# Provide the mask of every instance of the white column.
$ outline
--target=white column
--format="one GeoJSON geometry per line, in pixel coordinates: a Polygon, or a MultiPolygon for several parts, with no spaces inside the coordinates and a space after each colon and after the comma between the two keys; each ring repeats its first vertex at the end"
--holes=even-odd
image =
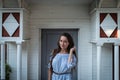
{"type": "Polygon", "coordinates": [[[102,44],[97,44],[97,80],[100,80],[100,69],[101,57],[101,48],[102,44]]]}
{"type": "Polygon", "coordinates": [[[22,66],[21,67],[22,64],[21,63],[22,59],[21,46],[22,43],[21,42],[17,42],[17,80],[23,80],[21,78],[22,66]]]}
{"type": "Polygon", "coordinates": [[[1,42],[1,80],[5,80],[5,43],[3,42],[1,42]]]}
{"type": "Polygon", "coordinates": [[[115,43],[114,48],[114,80],[119,80],[119,45],[116,45],[115,43]]]}

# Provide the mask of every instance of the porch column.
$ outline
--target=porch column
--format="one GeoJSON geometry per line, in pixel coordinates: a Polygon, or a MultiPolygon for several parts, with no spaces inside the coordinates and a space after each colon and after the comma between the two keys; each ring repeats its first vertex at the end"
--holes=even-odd
{"type": "Polygon", "coordinates": [[[104,44],[97,44],[97,80],[100,80],[100,69],[101,57],[101,46],[104,44]]]}
{"type": "Polygon", "coordinates": [[[22,63],[21,65],[22,58],[21,49],[21,45],[22,43],[21,42],[17,42],[17,80],[22,80],[21,75],[22,67],[21,69],[22,65],[21,67],[22,63]]]}
{"type": "Polygon", "coordinates": [[[1,80],[5,80],[5,42],[1,42],[1,80]]]}
{"type": "Polygon", "coordinates": [[[114,80],[119,80],[119,45],[115,44],[114,47],[114,80]]]}

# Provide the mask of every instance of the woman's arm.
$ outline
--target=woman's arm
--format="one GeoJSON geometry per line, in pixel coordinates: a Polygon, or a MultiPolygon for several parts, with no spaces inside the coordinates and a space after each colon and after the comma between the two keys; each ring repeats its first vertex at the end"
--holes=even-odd
{"type": "Polygon", "coordinates": [[[52,72],[50,68],[48,70],[48,80],[51,80],[52,72]]]}
{"type": "Polygon", "coordinates": [[[70,63],[72,59],[73,52],[74,52],[76,48],[74,47],[70,49],[69,57],[68,58],[68,63],[70,63]]]}

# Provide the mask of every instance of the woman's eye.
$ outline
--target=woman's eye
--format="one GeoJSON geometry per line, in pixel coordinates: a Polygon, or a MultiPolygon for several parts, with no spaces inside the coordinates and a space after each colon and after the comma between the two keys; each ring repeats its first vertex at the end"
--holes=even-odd
{"type": "Polygon", "coordinates": [[[62,42],[62,40],[59,41],[62,42]]]}
{"type": "Polygon", "coordinates": [[[67,42],[67,41],[60,40],[60,42],[68,43],[67,42]]]}

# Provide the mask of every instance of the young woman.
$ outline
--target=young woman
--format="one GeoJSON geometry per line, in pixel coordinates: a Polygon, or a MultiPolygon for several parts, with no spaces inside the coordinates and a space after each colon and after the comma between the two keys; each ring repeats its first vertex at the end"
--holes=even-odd
{"type": "Polygon", "coordinates": [[[58,41],[58,48],[54,50],[53,50],[49,65],[48,66],[48,80],[72,80],[72,71],[75,67],[77,62],[75,50],[74,43],[72,38],[70,34],[66,33],[65,33],[61,34],[61,35],[58,41]]]}

